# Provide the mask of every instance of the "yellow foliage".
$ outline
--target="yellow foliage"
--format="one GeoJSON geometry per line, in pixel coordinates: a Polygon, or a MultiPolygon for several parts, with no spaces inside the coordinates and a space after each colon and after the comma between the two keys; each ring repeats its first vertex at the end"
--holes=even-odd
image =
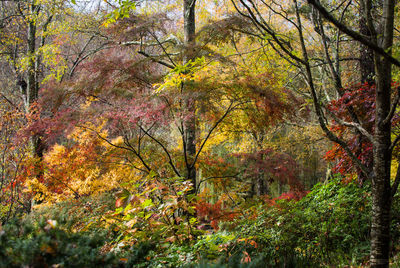
{"type": "MultiPolygon", "coordinates": [[[[47,203],[51,203],[79,196],[94,195],[116,188],[122,183],[133,180],[137,174],[131,169],[133,168],[122,161],[120,157],[116,157],[122,152],[116,152],[116,148],[105,141],[108,137],[107,131],[103,130],[105,122],[100,120],[100,124],[96,125],[89,122],[80,127],[76,127],[68,137],[67,145],[55,144],[44,156],[43,163],[45,171],[43,180],[41,182],[34,176],[26,181],[27,192],[38,193],[35,200],[42,199],[47,203]]],[[[111,141],[116,144],[122,142],[122,137],[118,137],[111,141]]]]}

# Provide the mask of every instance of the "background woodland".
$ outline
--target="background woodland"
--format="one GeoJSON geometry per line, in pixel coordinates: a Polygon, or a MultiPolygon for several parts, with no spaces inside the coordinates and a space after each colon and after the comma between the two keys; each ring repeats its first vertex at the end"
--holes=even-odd
{"type": "Polygon", "coordinates": [[[399,100],[399,6],[396,1],[382,0],[339,1],[209,0],[128,1],[21,0],[0,1],[0,267],[288,267],[361,266],[384,267],[400,265],[400,206],[397,188],[400,181],[399,156],[400,125],[399,100]]]}

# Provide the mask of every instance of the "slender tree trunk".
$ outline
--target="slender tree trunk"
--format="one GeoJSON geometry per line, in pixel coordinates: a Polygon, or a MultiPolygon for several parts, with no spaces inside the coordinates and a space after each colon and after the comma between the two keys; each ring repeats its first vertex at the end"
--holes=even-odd
{"type": "MultiPolygon", "coordinates": [[[[371,267],[389,267],[390,236],[391,208],[390,165],[391,167],[391,152],[390,148],[391,142],[391,124],[390,120],[385,120],[389,114],[391,106],[391,64],[387,58],[382,57],[375,52],[374,56],[376,76],[376,114],[374,140],[374,160],[373,169],[374,173],[372,181],[372,210],[371,233],[371,255],[370,257],[371,267]]],[[[383,21],[382,25],[384,28],[382,43],[382,48],[390,54],[393,43],[394,1],[390,0],[385,0],[383,8],[383,21]]]]}
{"type": "MultiPolygon", "coordinates": [[[[360,43],[360,81],[362,84],[366,82],[370,84],[374,84],[375,83],[374,78],[375,74],[374,63],[374,57],[373,50],[370,48],[360,43]]],[[[365,9],[362,5],[360,9],[359,32],[362,34],[367,37],[371,37],[371,33],[368,27],[365,16],[364,17],[365,9]]]]}
{"type": "MultiPolygon", "coordinates": [[[[253,193],[257,196],[259,197],[268,194],[269,189],[269,185],[268,181],[265,177],[265,173],[260,171],[257,175],[255,179],[253,179],[252,186],[253,190],[254,189],[253,193]]],[[[257,137],[255,135],[255,137],[257,144],[256,150],[255,154],[258,151],[262,151],[263,147],[262,142],[264,138],[262,133],[261,135],[257,137]]],[[[266,156],[262,153],[260,156],[263,161],[265,157],[266,156]]]]}
{"type": "Polygon", "coordinates": [[[255,185],[254,184],[255,191],[255,195],[258,196],[262,196],[268,194],[268,183],[264,178],[264,174],[258,174],[256,178],[255,185]]]}
{"type": "MultiPolygon", "coordinates": [[[[186,152],[188,161],[187,170],[187,179],[191,181],[193,185],[193,193],[197,192],[196,191],[196,170],[195,166],[193,162],[195,158],[196,152],[196,120],[195,115],[196,109],[194,97],[189,94],[185,94],[188,96],[185,100],[185,110],[190,116],[184,123],[184,129],[186,144],[186,152]]],[[[184,25],[185,47],[186,51],[185,52],[184,62],[185,64],[194,58],[195,30],[195,4],[196,0],[184,0],[184,25]]]]}
{"type": "MultiPolygon", "coordinates": [[[[24,97],[25,105],[25,112],[27,113],[31,112],[31,106],[37,101],[39,88],[38,83],[39,62],[36,53],[36,46],[37,32],[36,21],[35,17],[39,14],[39,7],[35,5],[32,0],[30,7],[30,13],[34,19],[29,20],[28,25],[28,29],[27,52],[28,57],[27,84],[24,97]]],[[[43,156],[44,147],[41,139],[38,135],[34,135],[31,140],[32,146],[33,155],[41,159],[43,156]]],[[[42,174],[41,168],[39,166],[38,175],[42,174]]]]}
{"type": "MultiPolygon", "coordinates": [[[[25,111],[27,114],[31,112],[38,112],[36,111],[32,111],[32,105],[38,100],[39,84],[38,76],[39,74],[39,65],[40,63],[36,54],[37,46],[36,48],[37,32],[36,21],[40,10],[40,6],[35,5],[35,1],[30,2],[29,12],[31,16],[32,16],[28,23],[27,51],[28,58],[27,79],[26,88],[24,96],[25,111]]],[[[40,180],[43,178],[44,170],[43,171],[42,161],[44,150],[44,144],[39,134],[35,134],[31,137],[31,141],[32,154],[38,161],[35,165],[35,176],[40,180]]],[[[34,204],[35,200],[32,201],[31,204],[34,204]]]]}
{"type": "MultiPolygon", "coordinates": [[[[38,95],[38,87],[36,79],[36,59],[35,55],[36,49],[36,23],[35,18],[31,18],[28,23],[28,29],[27,52],[28,59],[27,80],[27,86],[26,95],[24,96],[25,104],[25,111],[29,113],[31,104],[37,99],[38,95]]],[[[38,7],[32,2],[30,6],[30,13],[32,17],[36,17],[38,9],[38,7]]]]}
{"type": "MultiPolygon", "coordinates": [[[[372,49],[360,43],[360,57],[359,61],[360,67],[360,84],[368,83],[370,85],[376,84],[374,79],[375,75],[374,54],[372,49]]],[[[372,35],[370,30],[367,24],[365,13],[365,6],[361,3],[360,8],[359,32],[370,39],[372,35]]],[[[357,138],[358,148],[355,154],[359,157],[363,152],[363,144],[367,142],[365,137],[361,133],[357,132],[357,138]]],[[[367,179],[365,175],[359,169],[357,170],[359,183],[362,185],[367,179]]],[[[372,159],[366,163],[363,163],[369,168],[373,168],[373,156],[371,156],[372,159]]]]}

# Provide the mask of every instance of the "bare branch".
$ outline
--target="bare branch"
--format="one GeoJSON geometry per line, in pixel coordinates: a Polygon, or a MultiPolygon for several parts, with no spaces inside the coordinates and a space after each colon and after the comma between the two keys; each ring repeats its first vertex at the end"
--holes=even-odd
{"type": "Polygon", "coordinates": [[[175,66],[177,65],[175,63],[171,57],[171,55],[167,52],[165,47],[164,47],[163,43],[161,43],[158,39],[156,35],[151,32],[149,33],[154,37],[156,41],[162,49],[164,53],[168,58],[174,67],[175,66]]]}
{"type": "MultiPolygon", "coordinates": [[[[147,47],[154,46],[159,46],[167,43],[171,43],[175,45],[183,45],[181,41],[175,36],[174,35],[170,35],[167,39],[163,40],[160,40],[156,39],[156,42],[143,43],[142,41],[132,41],[120,42],[119,44],[123,46],[125,46],[138,45],[143,46],[143,45],[147,47]]],[[[155,36],[151,33],[149,34],[153,35],[153,37],[155,36]]]]}
{"type": "Polygon", "coordinates": [[[171,69],[173,69],[176,67],[170,64],[155,58],[155,57],[148,54],[143,51],[139,51],[138,53],[146,57],[151,59],[153,61],[158,63],[171,69]]]}
{"type": "Polygon", "coordinates": [[[78,127],[89,130],[95,133],[99,138],[107,143],[112,146],[116,148],[117,148],[130,151],[134,153],[139,159],[148,171],[151,171],[151,169],[146,163],[142,157],[137,152],[134,147],[129,144],[131,143],[126,143],[125,140],[125,136],[124,139],[124,144],[128,146],[129,147],[121,146],[114,144],[107,139],[102,136],[95,130],[91,128],[84,126],[78,126],[78,127]]]}
{"type": "Polygon", "coordinates": [[[400,135],[398,135],[392,143],[389,149],[391,153],[392,150],[393,152],[393,150],[397,144],[400,140],[400,135]]]}
{"type": "Polygon", "coordinates": [[[70,71],[69,73],[69,77],[72,77],[75,69],[78,64],[79,64],[81,56],[82,56],[85,51],[87,47],[93,39],[94,37],[94,35],[89,38],[89,39],[85,44],[79,53],[73,64],[73,66],[70,71]]]}
{"type": "Polygon", "coordinates": [[[191,164],[190,168],[193,168],[204,146],[213,132],[218,126],[225,118],[234,108],[233,105],[233,100],[223,115],[214,125],[209,131],[207,135],[203,141],[198,151],[197,152],[192,164],[191,164]]]}
{"type": "Polygon", "coordinates": [[[342,125],[355,128],[357,130],[366,137],[367,137],[369,141],[373,143],[373,135],[371,134],[364,128],[359,124],[354,122],[347,122],[339,118],[333,113],[328,109],[325,110],[333,117],[333,118],[336,122],[342,125]]]}
{"type": "Polygon", "coordinates": [[[382,123],[384,125],[389,123],[393,117],[395,113],[398,103],[400,99],[400,87],[397,87],[397,94],[394,101],[393,102],[391,109],[389,113],[382,123]]]}
{"type": "Polygon", "coordinates": [[[389,62],[399,67],[400,67],[400,61],[396,59],[393,57],[381,47],[379,46],[375,43],[371,41],[365,36],[357,32],[352,30],[345,25],[339,21],[323,7],[320,3],[315,0],[307,0],[307,2],[316,8],[325,18],[326,19],[335,25],[339,30],[353,38],[355,40],[360,42],[386,58],[389,62]]]}
{"type": "Polygon", "coordinates": [[[358,159],[350,149],[346,143],[346,142],[339,138],[334,133],[329,130],[325,122],[325,118],[321,107],[319,101],[316,91],[308,58],[308,54],[306,49],[302,30],[300,14],[299,15],[298,5],[296,0],[294,0],[295,7],[297,20],[299,26],[298,31],[302,52],[304,60],[304,64],[306,69],[306,77],[308,81],[314,105],[316,114],[320,125],[322,129],[330,140],[338,144],[345,150],[348,155],[352,160],[360,169],[364,175],[368,178],[370,178],[370,172],[368,168],[358,159]]]}
{"type": "Polygon", "coordinates": [[[169,160],[169,163],[175,173],[178,177],[182,177],[181,176],[179,172],[173,163],[172,158],[169,152],[165,146],[158,140],[147,131],[141,126],[139,124],[139,127],[143,132],[160,146],[163,150],[167,156],[169,160]]]}
{"type": "MultiPolygon", "coordinates": [[[[304,60],[298,57],[289,51],[285,46],[282,41],[276,34],[269,26],[266,22],[264,23],[258,19],[258,18],[254,13],[251,8],[246,4],[244,0],[239,0],[241,3],[246,9],[249,14],[250,15],[244,15],[245,17],[250,18],[253,23],[263,32],[269,34],[282,50],[291,58],[296,61],[304,64],[304,60]]],[[[230,0],[234,3],[235,8],[239,13],[243,15],[244,14],[237,6],[234,2],[234,0],[230,0]]]]}

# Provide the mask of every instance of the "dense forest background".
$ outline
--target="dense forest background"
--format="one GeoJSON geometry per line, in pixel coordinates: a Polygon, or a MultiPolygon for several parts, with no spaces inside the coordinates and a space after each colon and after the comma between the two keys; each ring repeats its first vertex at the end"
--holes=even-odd
{"type": "Polygon", "coordinates": [[[384,0],[337,1],[213,0],[123,0],[113,1],[18,0],[0,2],[0,267],[335,267],[366,266],[377,267],[400,266],[400,202],[397,190],[400,180],[399,158],[400,122],[399,103],[400,49],[399,6],[396,1],[384,0]]]}

